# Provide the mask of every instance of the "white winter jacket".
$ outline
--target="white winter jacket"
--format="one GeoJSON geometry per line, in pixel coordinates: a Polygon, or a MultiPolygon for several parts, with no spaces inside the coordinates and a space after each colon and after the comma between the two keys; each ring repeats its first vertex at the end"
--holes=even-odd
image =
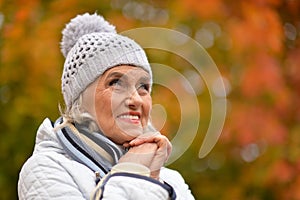
{"type": "Polygon", "coordinates": [[[187,185],[180,174],[176,171],[165,168],[161,169],[160,177],[162,181],[157,181],[149,177],[132,173],[124,173],[122,172],[111,174],[97,184],[95,172],[86,166],[74,160],[68,155],[59,141],[53,129],[52,123],[49,119],[45,119],[38,130],[36,138],[36,143],[33,154],[26,162],[23,166],[19,175],[18,190],[19,199],[79,199],[90,199],[94,193],[95,188],[100,188],[102,192],[100,199],[113,199],[124,200],[132,199],[155,200],[170,199],[175,194],[170,194],[170,188],[174,190],[176,194],[176,199],[194,199],[187,185]]]}

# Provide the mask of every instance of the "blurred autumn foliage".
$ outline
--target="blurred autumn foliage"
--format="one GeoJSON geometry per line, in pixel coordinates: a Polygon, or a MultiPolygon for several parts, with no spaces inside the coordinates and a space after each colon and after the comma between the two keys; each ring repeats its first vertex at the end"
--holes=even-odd
{"type": "MultiPolygon", "coordinates": [[[[197,92],[201,113],[201,120],[197,136],[188,150],[175,162],[169,166],[179,170],[185,178],[197,199],[220,199],[224,200],[241,199],[300,200],[300,41],[300,0],[239,0],[235,1],[227,0],[153,0],[149,1],[135,0],[92,0],[88,1],[74,0],[0,0],[0,125],[1,129],[0,138],[0,199],[17,199],[16,185],[20,168],[32,152],[36,130],[43,119],[48,117],[54,120],[59,116],[58,104],[62,102],[60,91],[60,76],[64,60],[59,48],[62,28],[66,22],[79,13],[96,11],[117,27],[118,31],[147,26],[164,27],[180,31],[198,41],[206,49],[217,65],[225,81],[228,101],[227,119],[221,137],[212,152],[202,160],[198,158],[199,149],[210,118],[210,105],[209,94],[204,85],[197,92]]],[[[179,124],[177,103],[169,92],[162,89],[161,92],[153,92],[153,101],[157,103],[162,101],[169,116],[161,132],[170,136],[179,124]]],[[[150,61],[162,62],[179,70],[185,67],[184,61],[163,54],[149,52],[150,61]]]]}

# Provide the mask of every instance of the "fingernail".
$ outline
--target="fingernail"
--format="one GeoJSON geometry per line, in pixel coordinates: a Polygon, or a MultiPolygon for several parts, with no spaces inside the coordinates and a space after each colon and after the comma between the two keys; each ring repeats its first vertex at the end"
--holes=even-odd
{"type": "Polygon", "coordinates": [[[129,142],[129,145],[133,145],[134,144],[134,140],[133,140],[129,142]]]}

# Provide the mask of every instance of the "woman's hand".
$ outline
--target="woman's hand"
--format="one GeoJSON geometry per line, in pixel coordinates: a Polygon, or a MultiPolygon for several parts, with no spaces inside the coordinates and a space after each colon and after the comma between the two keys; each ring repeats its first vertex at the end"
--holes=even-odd
{"type": "Polygon", "coordinates": [[[159,175],[161,167],[162,167],[169,157],[171,152],[172,148],[171,144],[167,137],[163,136],[158,132],[148,132],[136,138],[123,146],[131,147],[127,153],[121,158],[119,162],[132,162],[141,164],[147,167],[151,170],[151,177],[159,180],[159,175]]]}
{"type": "Polygon", "coordinates": [[[157,145],[154,143],[145,143],[138,146],[131,147],[127,153],[120,158],[119,162],[129,162],[141,164],[149,168],[150,170],[150,167],[157,150],[157,145]]]}

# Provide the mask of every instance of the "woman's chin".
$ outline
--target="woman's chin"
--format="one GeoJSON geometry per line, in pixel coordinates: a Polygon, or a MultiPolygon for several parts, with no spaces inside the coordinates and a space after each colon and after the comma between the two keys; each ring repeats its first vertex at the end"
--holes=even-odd
{"type": "Polygon", "coordinates": [[[120,129],[122,133],[123,132],[124,136],[125,134],[127,138],[131,138],[131,140],[137,137],[142,134],[143,134],[143,128],[141,124],[122,123],[118,123],[117,126],[118,124],[119,131],[120,129]]]}
{"type": "Polygon", "coordinates": [[[127,141],[130,141],[143,134],[143,129],[141,128],[131,128],[133,129],[128,129],[124,131],[123,132],[126,137],[126,138],[130,139],[127,141]]]}

